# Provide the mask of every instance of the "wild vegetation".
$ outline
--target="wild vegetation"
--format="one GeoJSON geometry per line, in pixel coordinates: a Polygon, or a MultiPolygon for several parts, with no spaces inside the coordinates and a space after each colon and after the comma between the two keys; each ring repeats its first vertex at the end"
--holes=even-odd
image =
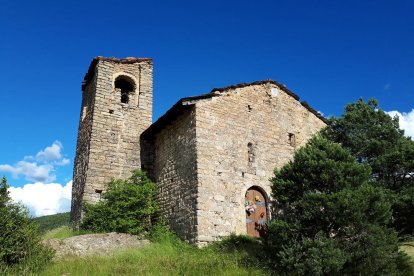
{"type": "Polygon", "coordinates": [[[54,263],[46,268],[40,275],[63,275],[67,274],[74,275],[207,275],[266,275],[270,273],[265,269],[265,264],[261,264],[258,257],[258,253],[260,254],[261,245],[259,241],[248,237],[231,237],[223,241],[201,249],[192,246],[181,240],[174,234],[164,224],[158,224],[151,230],[149,237],[153,243],[149,246],[141,249],[130,249],[116,252],[107,256],[92,256],[80,258],[68,258],[54,263]]]}
{"type": "Polygon", "coordinates": [[[372,171],[371,176],[375,186],[384,188],[390,190],[394,198],[392,209],[393,209],[393,225],[401,237],[406,236],[412,236],[414,233],[414,141],[404,136],[404,131],[399,128],[398,118],[392,118],[380,108],[377,101],[373,99],[365,102],[361,98],[355,103],[348,104],[345,108],[345,111],[341,118],[332,117],[328,126],[322,133],[325,137],[334,142],[339,143],[353,154],[360,163],[369,165],[372,171]]]}
{"type": "Polygon", "coordinates": [[[373,186],[371,180],[371,170],[368,165],[359,163],[348,151],[320,136],[316,136],[309,141],[307,145],[296,152],[293,161],[276,171],[272,183],[272,195],[276,203],[274,217],[269,226],[267,245],[275,270],[283,274],[314,275],[324,275],[339,274],[351,275],[396,274],[409,272],[409,257],[398,251],[398,240],[396,231],[389,226],[391,219],[391,196],[386,189],[373,186]]]}
{"type": "Polygon", "coordinates": [[[144,173],[139,170],[135,170],[130,178],[125,180],[121,179],[116,179],[109,182],[106,188],[106,192],[102,195],[102,200],[95,204],[85,204],[85,216],[81,225],[82,230],[97,232],[109,232],[113,231],[118,232],[134,234],[140,234],[149,231],[152,224],[152,220],[158,210],[158,205],[156,199],[156,186],[144,173]]]}
{"type": "Polygon", "coordinates": [[[40,236],[38,232],[37,224],[29,218],[28,213],[20,204],[13,203],[9,195],[7,182],[4,176],[0,182],[0,274],[17,273],[19,274],[38,271],[50,260],[53,255],[52,251],[48,248],[42,245],[40,236]]]}

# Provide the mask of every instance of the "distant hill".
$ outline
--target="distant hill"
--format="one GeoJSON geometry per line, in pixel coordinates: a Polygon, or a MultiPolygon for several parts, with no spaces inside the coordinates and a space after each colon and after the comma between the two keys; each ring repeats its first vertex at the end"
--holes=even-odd
{"type": "Polygon", "coordinates": [[[32,219],[40,225],[39,230],[39,232],[43,234],[47,231],[58,227],[63,226],[69,225],[70,216],[70,212],[65,212],[67,213],[60,213],[58,214],[39,217],[34,218],[32,219]]]}

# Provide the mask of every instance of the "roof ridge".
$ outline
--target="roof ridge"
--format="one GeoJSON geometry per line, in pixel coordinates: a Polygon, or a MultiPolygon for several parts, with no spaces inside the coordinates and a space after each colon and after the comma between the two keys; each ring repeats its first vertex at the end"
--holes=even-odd
{"type": "Polygon", "coordinates": [[[232,89],[241,88],[249,86],[266,84],[268,83],[276,85],[280,89],[285,92],[289,95],[293,97],[295,99],[299,101],[300,97],[296,94],[290,90],[283,84],[271,79],[266,79],[268,80],[262,80],[256,81],[249,83],[244,82],[242,83],[231,85],[221,88],[213,88],[210,93],[217,92],[215,91],[222,92],[227,91],[232,89]]]}
{"type": "Polygon", "coordinates": [[[190,97],[184,98],[181,100],[190,99],[195,99],[199,97],[205,98],[207,95],[212,94],[216,92],[220,92],[221,93],[230,90],[238,88],[241,88],[249,86],[266,84],[268,83],[276,85],[276,86],[287,94],[291,96],[296,100],[300,102],[302,106],[306,108],[307,110],[326,123],[328,123],[328,120],[322,115],[317,111],[310,106],[306,101],[300,101],[300,97],[295,93],[288,89],[285,85],[271,79],[267,79],[269,80],[262,80],[256,81],[249,83],[244,82],[242,83],[231,85],[221,88],[213,88],[209,94],[199,95],[201,96],[190,97]]]}

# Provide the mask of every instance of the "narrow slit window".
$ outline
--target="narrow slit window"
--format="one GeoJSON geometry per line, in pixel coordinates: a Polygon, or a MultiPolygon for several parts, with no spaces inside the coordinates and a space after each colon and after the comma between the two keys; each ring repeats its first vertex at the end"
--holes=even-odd
{"type": "Polygon", "coordinates": [[[247,146],[248,148],[248,165],[250,168],[253,164],[255,160],[255,156],[253,144],[250,141],[247,146]]]}
{"type": "Polygon", "coordinates": [[[289,142],[290,146],[295,147],[296,147],[296,139],[295,134],[291,133],[289,133],[289,142]]]}
{"type": "Polygon", "coordinates": [[[84,107],[83,105],[82,112],[82,122],[84,120],[87,114],[87,109],[88,109],[86,105],[84,107]]]}

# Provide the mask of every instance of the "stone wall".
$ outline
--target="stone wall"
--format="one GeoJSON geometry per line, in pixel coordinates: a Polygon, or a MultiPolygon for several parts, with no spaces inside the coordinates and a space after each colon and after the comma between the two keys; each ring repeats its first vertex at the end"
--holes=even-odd
{"type": "Polygon", "coordinates": [[[290,95],[271,82],[226,90],[208,101],[200,101],[196,103],[196,114],[197,168],[198,190],[197,207],[198,229],[197,243],[201,244],[213,241],[232,233],[241,234],[246,234],[246,214],[244,208],[245,193],[250,186],[260,186],[269,196],[271,192],[269,179],[272,175],[275,167],[279,168],[288,162],[292,157],[295,149],[305,144],[310,137],[326,124],[290,95]]]}
{"type": "Polygon", "coordinates": [[[113,178],[128,178],[134,169],[141,168],[140,149],[140,142],[139,138],[142,132],[152,124],[152,61],[147,59],[118,59],[96,58],[92,63],[89,71],[85,79],[83,90],[83,103],[79,131],[74,173],[74,183],[72,205],[72,222],[76,223],[80,218],[81,202],[96,202],[105,190],[105,185],[113,178]],[[121,103],[121,90],[115,87],[115,81],[120,78],[125,78],[134,86],[134,90],[129,95],[129,103],[121,103]]]}
{"type": "Polygon", "coordinates": [[[159,193],[158,197],[161,210],[161,216],[165,217],[168,223],[177,234],[184,239],[190,242],[196,242],[197,220],[196,215],[197,193],[197,183],[196,142],[196,135],[195,114],[193,108],[185,112],[172,121],[158,133],[153,141],[154,157],[152,178],[157,184],[159,193]]]}
{"type": "Polygon", "coordinates": [[[85,186],[89,160],[89,152],[92,129],[92,116],[94,108],[94,98],[96,87],[96,75],[94,75],[89,84],[84,90],[82,96],[81,113],[79,123],[77,145],[74,165],[72,194],[71,211],[71,221],[76,224],[80,220],[81,214],[82,198],[85,186]]]}

